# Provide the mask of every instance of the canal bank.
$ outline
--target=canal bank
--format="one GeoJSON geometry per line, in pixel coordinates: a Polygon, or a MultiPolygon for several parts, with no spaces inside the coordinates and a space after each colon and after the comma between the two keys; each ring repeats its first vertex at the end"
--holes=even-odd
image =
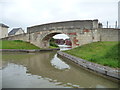
{"type": "Polygon", "coordinates": [[[49,51],[60,50],[60,48],[54,48],[50,49],[33,49],[29,50],[25,49],[0,49],[0,52],[20,52],[33,53],[44,51],[49,51]]]}
{"type": "Polygon", "coordinates": [[[83,68],[88,70],[91,71],[95,72],[101,75],[101,76],[108,77],[110,79],[118,81],[120,80],[119,70],[114,68],[112,68],[98,64],[91,62],[88,61],[77,57],[71,55],[60,51],[57,52],[58,55],[68,59],[69,60],[75,63],[83,68]]]}

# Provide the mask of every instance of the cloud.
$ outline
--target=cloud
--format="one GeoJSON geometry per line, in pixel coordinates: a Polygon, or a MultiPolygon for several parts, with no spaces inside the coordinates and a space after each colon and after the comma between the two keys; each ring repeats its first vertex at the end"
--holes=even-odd
{"type": "Polygon", "coordinates": [[[67,38],[68,40],[69,37],[67,35],[63,34],[58,34],[52,37],[55,39],[66,39],[67,38]]]}
{"type": "Polygon", "coordinates": [[[117,3],[119,0],[82,0],[2,0],[0,1],[0,5],[2,8],[3,15],[2,13],[2,20],[0,17],[0,21],[1,19],[3,23],[4,23],[8,24],[11,28],[14,27],[22,27],[26,28],[26,27],[38,24],[48,23],[52,22],[61,21],[71,20],[86,19],[98,19],[105,24],[107,20],[108,21],[111,22],[112,25],[118,18],[117,17],[117,3]]]}

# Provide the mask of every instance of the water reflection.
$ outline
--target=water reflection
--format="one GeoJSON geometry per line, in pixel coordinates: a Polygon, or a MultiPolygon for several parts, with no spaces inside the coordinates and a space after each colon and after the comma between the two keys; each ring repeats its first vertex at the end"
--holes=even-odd
{"type": "Polygon", "coordinates": [[[71,46],[65,45],[57,45],[60,47],[60,51],[68,50],[71,49],[71,46]]]}
{"type": "Polygon", "coordinates": [[[56,53],[54,57],[51,61],[51,64],[56,68],[61,70],[66,69],[70,69],[70,66],[57,57],[57,55],[56,53]]]}
{"type": "MultiPolygon", "coordinates": [[[[63,61],[59,58],[58,59],[57,54],[55,54],[53,60],[52,58],[51,63],[55,68],[63,70],[61,69],[70,69],[70,66],[63,61]]],[[[68,50],[72,48],[71,47],[66,45],[57,45],[60,47],[60,51],[68,50]]]]}
{"type": "Polygon", "coordinates": [[[83,87],[90,88],[107,87],[111,88],[114,87],[118,87],[118,84],[114,82],[98,76],[94,74],[84,70],[77,66],[73,63],[67,60],[60,58],[59,59],[56,55],[56,51],[52,52],[48,52],[34,53],[3,53],[3,75],[3,86],[6,87],[28,87],[31,85],[32,88],[41,87],[83,87]],[[55,61],[57,58],[58,63],[55,61]],[[14,84],[10,83],[13,82],[14,84]],[[68,69],[65,69],[66,68],[68,69]],[[28,76],[30,77],[27,77],[28,76]],[[18,82],[20,83],[17,83],[18,82]]]}
{"type": "Polygon", "coordinates": [[[40,76],[34,75],[29,74],[31,73],[26,73],[27,71],[26,67],[21,66],[23,65],[18,65],[11,63],[9,65],[8,63],[7,69],[6,67],[3,71],[3,75],[2,79],[3,77],[3,83],[2,81],[3,86],[1,87],[6,88],[63,88],[63,86],[57,85],[56,85],[48,80],[45,79],[40,76]]]}

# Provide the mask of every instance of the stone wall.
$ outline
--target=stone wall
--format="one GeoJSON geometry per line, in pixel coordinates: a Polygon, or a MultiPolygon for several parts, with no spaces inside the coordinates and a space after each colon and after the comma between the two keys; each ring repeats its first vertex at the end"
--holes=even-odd
{"type": "Polygon", "coordinates": [[[108,28],[100,28],[102,29],[98,29],[98,32],[100,36],[100,41],[120,41],[119,37],[120,33],[120,29],[114,29],[110,28],[112,29],[108,28]]]}
{"type": "Polygon", "coordinates": [[[102,28],[98,28],[98,20],[74,20],[76,21],[72,21],[58,22],[45,24],[39,25],[34,26],[30,27],[27,28],[27,34],[16,35],[13,37],[8,37],[8,40],[20,40],[27,41],[39,47],[43,47],[41,48],[47,47],[45,48],[49,47],[49,41],[51,37],[55,35],[60,33],[65,34],[69,36],[71,41],[72,41],[72,46],[73,48],[79,46],[89,43],[93,42],[102,41],[118,41],[118,34],[120,31],[120,29],[116,29],[102,28]]]}
{"type": "Polygon", "coordinates": [[[29,34],[18,34],[20,35],[11,36],[3,38],[1,39],[4,40],[20,40],[24,41],[29,42],[29,34]]]}
{"type": "Polygon", "coordinates": [[[120,29],[96,29],[92,30],[88,29],[76,29],[72,30],[65,29],[63,30],[49,30],[41,31],[32,33],[28,34],[30,33],[23,34],[12,36],[5,38],[3,39],[12,40],[21,40],[29,42],[41,48],[47,48],[49,47],[49,43],[50,37],[51,39],[54,35],[58,34],[63,33],[69,36],[72,43],[72,48],[76,48],[75,47],[90,43],[100,41],[116,41],[120,40],[118,38],[118,34],[120,31],[120,29]]]}
{"type": "Polygon", "coordinates": [[[75,28],[79,29],[77,28],[82,29],[91,29],[98,28],[98,20],[76,20],[74,21],[70,21],[58,22],[45,24],[39,25],[34,26],[30,27],[27,28],[27,33],[38,32],[44,30],[55,30],[57,28],[69,29],[70,31],[70,27],[72,29],[77,29],[75,28]]]}
{"type": "Polygon", "coordinates": [[[73,62],[86,69],[88,69],[93,71],[104,75],[110,77],[117,79],[120,79],[119,74],[119,70],[114,68],[112,68],[98,64],[90,62],[86,60],[79,58],[76,57],[60,51],[57,52],[58,54],[59,55],[72,61],[73,62]]]}

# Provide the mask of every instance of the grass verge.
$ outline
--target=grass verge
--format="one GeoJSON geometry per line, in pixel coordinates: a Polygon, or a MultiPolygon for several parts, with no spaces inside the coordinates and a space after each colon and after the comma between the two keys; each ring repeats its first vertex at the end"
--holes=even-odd
{"type": "Polygon", "coordinates": [[[26,42],[19,40],[12,40],[14,41],[8,40],[0,40],[0,49],[40,49],[40,48],[34,45],[27,42],[26,42]]]}
{"type": "Polygon", "coordinates": [[[120,49],[120,42],[104,41],[106,42],[96,42],[84,45],[70,50],[64,51],[65,52],[74,56],[76,56],[89,61],[104,65],[105,66],[107,66],[115,68],[120,68],[119,64],[120,60],[119,62],[119,57],[120,55],[117,54],[119,54],[118,52],[120,49]]]}

